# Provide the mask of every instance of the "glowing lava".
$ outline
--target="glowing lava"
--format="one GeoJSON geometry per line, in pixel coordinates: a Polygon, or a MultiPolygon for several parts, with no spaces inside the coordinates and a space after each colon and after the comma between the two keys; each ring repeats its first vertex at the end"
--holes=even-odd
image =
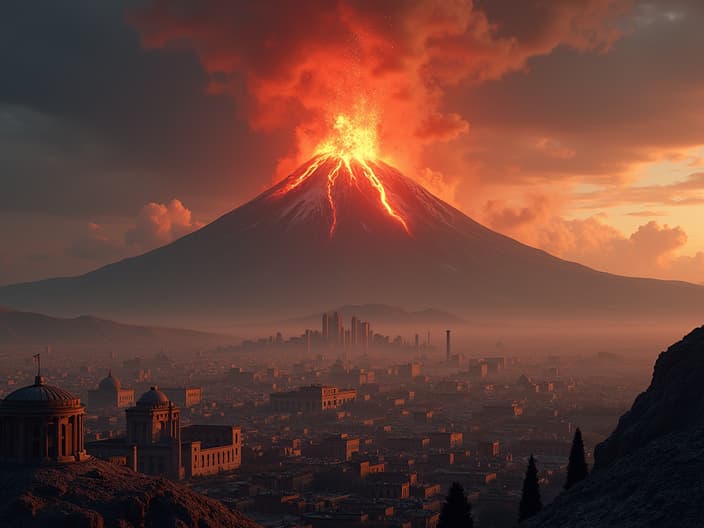
{"type": "Polygon", "coordinates": [[[334,193],[335,185],[341,177],[345,177],[346,181],[359,187],[359,179],[365,179],[375,189],[380,206],[389,216],[400,224],[409,235],[410,233],[406,220],[389,202],[386,190],[382,181],[373,169],[374,160],[378,159],[377,148],[376,125],[372,116],[365,116],[365,119],[352,119],[340,113],[335,120],[332,134],[316,148],[315,154],[301,175],[280,189],[278,194],[285,194],[297,188],[319,170],[328,170],[327,176],[326,192],[332,218],[329,230],[330,238],[334,235],[337,224],[337,210],[334,193]]]}

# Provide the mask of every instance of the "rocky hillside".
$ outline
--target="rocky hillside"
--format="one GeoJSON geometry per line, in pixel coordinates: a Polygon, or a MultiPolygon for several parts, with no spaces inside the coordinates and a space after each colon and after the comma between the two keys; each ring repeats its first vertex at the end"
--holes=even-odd
{"type": "Polygon", "coordinates": [[[685,528],[704,526],[704,326],[695,330],[659,356],[649,388],[637,397],[630,411],[623,415],[612,435],[595,449],[595,469],[588,479],[561,495],[538,516],[520,526],[540,528],[561,527],[591,528],[616,527],[622,528],[671,527],[685,528]]]}
{"type": "Polygon", "coordinates": [[[163,479],[146,476],[103,461],[92,460],[87,462],[62,466],[19,470],[0,467],[0,527],[27,527],[68,526],[78,528],[144,527],[253,528],[259,526],[237,512],[232,512],[218,502],[198,494],[176,483],[163,479]]]}

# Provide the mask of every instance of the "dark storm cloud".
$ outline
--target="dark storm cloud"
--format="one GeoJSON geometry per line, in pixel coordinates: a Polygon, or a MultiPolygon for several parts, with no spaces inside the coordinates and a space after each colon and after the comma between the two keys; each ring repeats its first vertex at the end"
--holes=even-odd
{"type": "Polygon", "coordinates": [[[53,211],[58,213],[109,212],[136,212],[147,200],[175,195],[192,203],[198,201],[207,202],[214,194],[237,193],[233,185],[239,174],[273,167],[250,156],[248,164],[241,161],[242,153],[261,148],[256,136],[247,135],[246,124],[236,118],[236,108],[231,98],[206,94],[207,79],[197,58],[188,50],[155,53],[142,50],[136,33],[124,22],[124,11],[135,3],[84,0],[67,2],[31,1],[4,3],[0,16],[0,66],[3,78],[0,87],[0,156],[3,162],[3,191],[0,195],[0,209],[53,211]]]}
{"type": "MultiPolygon", "coordinates": [[[[640,2],[623,25],[624,36],[613,43],[607,52],[601,54],[577,53],[563,47],[551,54],[533,59],[528,63],[527,71],[510,74],[499,82],[487,83],[451,94],[449,104],[463,112],[474,126],[473,148],[469,155],[485,167],[484,181],[525,183],[536,177],[555,181],[577,177],[587,178],[594,183],[622,183],[633,164],[656,160],[661,156],[701,144],[704,140],[704,93],[699,88],[704,82],[704,33],[700,30],[704,22],[704,3],[697,1],[640,2]],[[561,146],[556,152],[542,148],[546,142],[561,146]],[[521,172],[509,169],[520,165],[521,172]]],[[[507,4],[501,1],[485,3],[494,7],[507,4]]]]}

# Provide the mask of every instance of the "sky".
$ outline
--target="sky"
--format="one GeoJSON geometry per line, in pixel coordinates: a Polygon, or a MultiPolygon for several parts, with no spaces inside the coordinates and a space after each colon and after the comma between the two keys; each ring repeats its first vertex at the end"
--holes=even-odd
{"type": "Polygon", "coordinates": [[[244,3],[225,0],[121,1],[114,0],[24,1],[4,2],[0,15],[0,284],[79,274],[169,242],[200,227],[256,196],[306,160],[340,111],[375,115],[381,157],[484,225],[563,258],[615,273],[704,283],[704,30],[704,3],[699,0],[636,1],[632,0],[378,0],[273,0],[244,3]]]}

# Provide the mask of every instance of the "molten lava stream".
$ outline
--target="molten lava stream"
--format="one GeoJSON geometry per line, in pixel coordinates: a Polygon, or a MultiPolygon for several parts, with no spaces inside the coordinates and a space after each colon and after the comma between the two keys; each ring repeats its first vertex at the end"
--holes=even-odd
{"type": "Polygon", "coordinates": [[[334,195],[334,188],[339,177],[345,173],[351,183],[358,185],[358,178],[364,177],[377,192],[379,203],[386,214],[402,225],[407,234],[411,234],[407,222],[389,203],[386,190],[381,180],[377,175],[368,161],[355,158],[348,160],[330,154],[320,154],[310,162],[300,176],[279,190],[278,195],[283,195],[297,188],[319,170],[325,170],[326,166],[335,164],[326,174],[326,194],[332,217],[329,233],[331,238],[334,234],[337,226],[337,208],[334,195]]]}
{"type": "Polygon", "coordinates": [[[365,178],[378,194],[379,203],[385,213],[399,223],[409,235],[410,231],[405,218],[389,204],[386,188],[375,172],[371,160],[376,158],[376,132],[374,127],[360,127],[357,121],[341,114],[336,117],[331,136],[318,147],[315,154],[301,174],[279,190],[276,195],[284,195],[294,190],[319,171],[327,170],[329,166],[333,166],[326,174],[326,194],[332,217],[329,234],[332,239],[337,226],[337,206],[335,202],[334,188],[339,177],[346,172],[349,182],[358,185],[358,178],[365,178]]]}

